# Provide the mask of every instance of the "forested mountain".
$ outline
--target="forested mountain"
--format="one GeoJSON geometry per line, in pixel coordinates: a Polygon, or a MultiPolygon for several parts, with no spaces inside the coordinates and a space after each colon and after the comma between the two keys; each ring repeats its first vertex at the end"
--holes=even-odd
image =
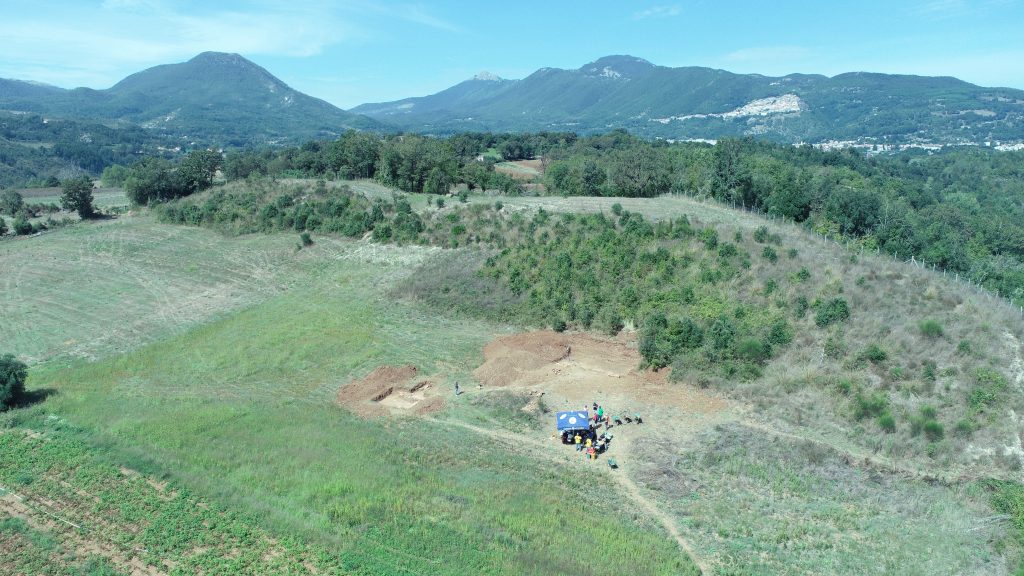
{"type": "Polygon", "coordinates": [[[411,130],[442,134],[468,130],[570,130],[587,133],[622,127],[642,136],[672,139],[715,139],[727,136],[750,135],[782,142],[816,142],[839,140],[885,143],[927,142],[956,143],[1024,140],[1024,90],[981,87],[954,78],[880,74],[856,72],[832,76],[793,74],[779,78],[698,67],[662,67],[632,56],[608,56],[573,70],[543,68],[521,80],[470,80],[431,96],[359,106],[351,110],[411,130]]]}
{"type": "Polygon", "coordinates": [[[336,136],[348,129],[380,128],[375,121],[346,112],[324,101],[296,91],[259,66],[236,54],[205,52],[184,63],[156,66],[129,76],[109,89],[101,90],[82,88],[67,90],[32,83],[8,80],[0,81],[0,109],[41,114],[53,117],[140,126],[154,132],[178,138],[182,144],[201,143],[222,146],[238,146],[302,141],[311,138],[336,136]]]}

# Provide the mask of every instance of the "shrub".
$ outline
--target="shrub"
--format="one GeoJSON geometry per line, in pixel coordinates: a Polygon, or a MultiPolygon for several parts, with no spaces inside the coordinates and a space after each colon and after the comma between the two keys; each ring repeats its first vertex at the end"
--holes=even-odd
{"type": "Polygon", "coordinates": [[[7,227],[6,222],[4,218],[0,217],[0,236],[1,236],[7,233],[7,227]]]}
{"type": "Polygon", "coordinates": [[[941,323],[933,319],[925,319],[919,325],[920,331],[925,337],[933,339],[943,336],[944,331],[941,323]]]}
{"type": "Polygon", "coordinates": [[[944,429],[943,425],[935,420],[927,420],[923,426],[923,431],[928,439],[933,442],[940,440],[944,437],[944,429]]]}
{"type": "Polygon", "coordinates": [[[563,318],[559,317],[554,319],[552,323],[552,329],[556,332],[564,332],[567,328],[567,324],[563,318]]]}
{"type": "Polygon", "coordinates": [[[926,360],[923,362],[922,373],[922,378],[927,382],[935,382],[937,379],[937,365],[934,361],[930,360],[926,360]]]}
{"type": "Polygon", "coordinates": [[[883,392],[877,392],[866,396],[859,392],[854,399],[854,419],[859,420],[870,417],[877,417],[888,411],[889,405],[888,397],[883,392]]]}
{"type": "Polygon", "coordinates": [[[309,232],[301,232],[300,237],[301,243],[303,247],[309,247],[314,243],[309,232]]]}
{"type": "Polygon", "coordinates": [[[735,244],[725,242],[721,244],[718,249],[718,253],[720,258],[726,259],[738,255],[738,250],[735,244]]]}
{"type": "Polygon", "coordinates": [[[705,228],[700,231],[699,236],[700,239],[708,250],[714,250],[718,245],[718,232],[713,228],[705,228]]]}
{"type": "Polygon", "coordinates": [[[884,431],[888,433],[893,433],[896,429],[896,421],[893,415],[888,410],[879,415],[877,419],[879,427],[884,431]]]}
{"type": "Polygon", "coordinates": [[[790,248],[787,253],[788,257],[791,259],[796,259],[798,255],[798,250],[794,248],[790,248]]]}
{"type": "Polygon", "coordinates": [[[841,336],[837,334],[833,334],[826,339],[823,350],[826,357],[833,359],[839,359],[845,356],[847,351],[847,347],[841,336]]]}
{"type": "Polygon", "coordinates": [[[777,319],[771,326],[767,338],[769,344],[780,346],[784,346],[792,342],[793,335],[788,323],[783,319],[777,319]]]}
{"type": "Polygon", "coordinates": [[[754,240],[759,243],[766,243],[769,239],[769,231],[767,226],[762,225],[756,229],[753,235],[754,240]]]}
{"type": "Polygon", "coordinates": [[[503,203],[499,200],[494,203],[494,210],[500,212],[503,208],[504,207],[503,203]]]}
{"type": "Polygon", "coordinates": [[[11,354],[0,355],[0,410],[4,410],[14,405],[20,400],[24,393],[24,385],[27,375],[27,366],[16,358],[11,354]]]}
{"type": "Polygon", "coordinates": [[[623,211],[623,206],[619,203],[615,203],[611,206],[611,210],[613,214],[617,217],[621,215],[623,211]]]}
{"type": "Polygon", "coordinates": [[[764,288],[764,292],[765,296],[768,296],[775,292],[778,286],[776,280],[769,278],[765,283],[764,288]]]}
{"type": "Polygon", "coordinates": [[[793,279],[797,282],[805,282],[810,279],[811,275],[810,271],[805,267],[800,267],[802,268],[793,275],[793,279]]]}
{"type": "Polygon", "coordinates": [[[809,302],[805,296],[798,296],[794,302],[794,313],[797,318],[803,318],[810,306],[809,302]]]}
{"type": "Polygon", "coordinates": [[[967,401],[969,408],[973,411],[980,411],[996,405],[1008,388],[1008,383],[1005,377],[1000,373],[988,368],[979,368],[975,373],[976,386],[968,395],[967,401]]]}
{"type": "Polygon", "coordinates": [[[860,358],[869,362],[872,364],[881,364],[889,359],[889,354],[878,344],[871,343],[867,345],[860,354],[860,358]]]}
{"type": "Polygon", "coordinates": [[[778,259],[778,255],[774,248],[769,246],[765,246],[762,251],[762,257],[769,261],[771,263],[776,263],[778,259]]]}
{"type": "Polygon", "coordinates": [[[963,418],[958,420],[954,427],[954,434],[960,437],[969,438],[977,428],[977,424],[970,418],[963,418]]]}
{"type": "Polygon", "coordinates": [[[757,339],[750,338],[740,341],[737,347],[737,355],[742,359],[751,362],[760,363],[766,360],[770,355],[770,346],[757,339]]]}
{"type": "Polygon", "coordinates": [[[13,223],[13,231],[18,235],[25,235],[32,234],[34,230],[33,226],[28,220],[24,212],[19,212],[13,223]]]}
{"type": "Polygon", "coordinates": [[[824,327],[834,323],[847,320],[850,315],[849,309],[846,301],[841,298],[834,298],[818,305],[815,318],[815,322],[818,327],[824,327]]]}

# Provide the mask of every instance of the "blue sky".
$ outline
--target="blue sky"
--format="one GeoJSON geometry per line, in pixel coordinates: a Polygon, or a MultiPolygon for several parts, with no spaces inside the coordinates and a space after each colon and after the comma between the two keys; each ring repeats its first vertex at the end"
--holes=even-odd
{"type": "Polygon", "coordinates": [[[793,72],[835,74],[853,70],[954,76],[982,85],[1024,88],[1024,0],[814,1],[749,2],[698,0],[653,3],[612,1],[398,2],[271,0],[252,2],[217,1],[123,0],[88,1],[6,0],[0,25],[0,77],[34,80],[67,87],[107,88],[129,74],[157,64],[181,62],[205,50],[237,52],[263,66],[296,89],[344,107],[436,92],[484,70],[509,78],[520,78],[541,67],[576,68],[607,54],[630,54],[664,66],[705,65],[737,72],[781,75],[793,72]]]}

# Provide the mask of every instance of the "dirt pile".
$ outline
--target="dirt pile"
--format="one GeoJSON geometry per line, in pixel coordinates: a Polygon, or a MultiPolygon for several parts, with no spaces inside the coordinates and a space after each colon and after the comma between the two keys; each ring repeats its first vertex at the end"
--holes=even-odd
{"type": "Polygon", "coordinates": [[[411,414],[422,415],[437,411],[444,406],[444,399],[435,394],[434,380],[418,378],[418,370],[415,366],[380,366],[362,379],[342,385],[337,393],[337,403],[362,417],[375,417],[393,414],[411,414]]]}
{"type": "Polygon", "coordinates": [[[624,338],[612,338],[583,333],[573,334],[540,331],[498,337],[484,347],[485,362],[474,372],[474,377],[486,388],[515,388],[547,393],[546,401],[554,408],[575,407],[593,402],[605,403],[624,413],[639,412],[646,413],[666,411],[665,415],[713,415],[727,409],[729,404],[724,398],[683,383],[668,383],[668,370],[657,372],[639,369],[642,359],[633,342],[624,338]]]}
{"type": "Polygon", "coordinates": [[[569,336],[549,331],[542,331],[498,337],[484,347],[485,362],[472,373],[475,379],[484,385],[490,387],[505,387],[522,378],[524,374],[567,358],[571,352],[569,336]]]}

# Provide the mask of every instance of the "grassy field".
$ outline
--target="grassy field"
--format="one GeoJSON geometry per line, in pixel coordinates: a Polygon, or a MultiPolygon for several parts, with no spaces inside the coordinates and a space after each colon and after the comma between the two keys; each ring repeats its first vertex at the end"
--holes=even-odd
{"type": "MultiPolygon", "coordinates": [[[[421,275],[480,261],[481,256],[426,247],[381,245],[314,235],[314,246],[298,250],[296,233],[225,237],[205,229],[158,224],[146,214],[73,226],[37,237],[0,241],[4,288],[0,305],[7,347],[32,364],[29,387],[52,392],[40,405],[0,415],[0,448],[28,460],[0,459],[0,487],[32,501],[68,502],[72,521],[96,522],[96,511],[76,512],[81,499],[58,491],[70,485],[94,494],[93,476],[110,479],[123,465],[183,494],[166,525],[202,522],[180,510],[207,504],[252,537],[246,545],[266,553],[239,557],[239,571],[300,572],[309,569],[363,573],[501,573],[686,574],[696,567],[634,503],[608,486],[605,471],[570,473],[541,456],[456,425],[469,422],[517,435],[547,436],[496,397],[494,404],[461,398],[436,419],[361,420],[332,404],[338,387],[384,364],[413,364],[445,386],[469,379],[486,341],[520,328],[422,303],[408,287],[421,275]],[[88,466],[61,470],[61,459],[86,462],[88,466]],[[45,448],[53,441],[73,456],[45,448]]],[[[1021,501],[1016,483],[989,489],[973,480],[982,471],[1007,478],[1007,463],[979,451],[1004,444],[1016,424],[1001,412],[978,413],[989,428],[971,438],[951,434],[977,367],[1011,365],[1021,327],[1002,304],[934,273],[843,249],[788,226],[770,226],[780,238],[778,263],[763,261],[752,235],[763,219],[685,198],[629,199],[500,198],[509,210],[610,211],[613,203],[657,219],[678,216],[721,225],[719,233],[753,255],[753,273],[778,282],[779,299],[842,293],[852,306],[852,320],[841,329],[812,333],[810,316],[796,343],[755,381],[715,383],[786,435],[767,437],[739,423],[711,431],[694,444],[655,443],[640,447],[641,468],[627,472],[674,522],[717,574],[1010,574],[1024,542],[1013,532],[1021,501]],[[873,421],[852,421],[847,378],[856,387],[876,386],[890,394],[900,427],[884,436],[873,421]],[[907,423],[924,403],[936,403],[951,433],[932,448],[907,423]],[[892,358],[878,365],[856,359],[868,342],[884,346],[892,358]],[[898,474],[858,463],[868,456],[902,464],[898,474]],[[934,319],[945,329],[939,338],[921,334],[921,319],[934,319]],[[844,357],[825,355],[826,340],[838,339],[850,350],[844,357]],[[925,386],[925,360],[936,362],[933,386],[925,386]],[[803,266],[813,270],[809,280],[792,280],[803,266]],[[970,457],[974,477],[960,480],[970,457]],[[932,474],[956,479],[942,483],[922,476],[932,474]]],[[[0,514],[0,541],[11,544],[28,563],[59,559],[64,572],[102,565],[101,555],[73,554],[79,538],[59,526],[22,524],[0,514]]],[[[241,546],[225,536],[223,548],[187,541],[169,551],[185,574],[212,551],[241,546]]],[[[100,525],[130,547],[139,533],[158,529],[129,515],[100,525]]],[[[160,495],[132,482],[111,482],[109,499],[150,501],[160,495]]],[[[393,191],[371,182],[348,183],[371,197],[390,197],[393,191]]],[[[427,196],[415,195],[413,207],[427,210],[427,196]]],[[[760,291],[761,285],[736,284],[736,291],[760,291]]],[[[471,202],[492,204],[497,198],[477,196],[471,202]]]]}
{"type": "MultiPolygon", "coordinates": [[[[111,234],[133,237],[131,259],[151,266],[144,275],[154,282],[171,284],[188,261],[200,267],[189,272],[198,282],[221,271],[221,250],[239,241],[245,253],[268,253],[264,268],[276,274],[263,279],[274,291],[248,285],[249,300],[164,324],[140,326],[139,334],[156,341],[140,348],[92,347],[94,362],[36,364],[31,373],[30,387],[56,391],[42,405],[2,416],[8,425],[45,430],[49,415],[74,428],[116,462],[172,480],[219,505],[249,513],[273,538],[292,537],[321,547],[332,565],[358,573],[553,573],[590,566],[589,573],[683,574],[693,569],[685,555],[651,525],[634,522],[617,499],[583,489],[598,480],[535,465],[528,456],[497,447],[445,425],[411,421],[362,421],[332,404],[338,386],[382,364],[409,363],[456,378],[476,366],[483,343],[506,327],[437,317],[425,309],[386,300],[381,289],[403,277],[437,250],[398,248],[320,238],[314,247],[295,253],[292,235],[223,239],[199,230],[158,226],[145,218],[125,220],[79,227],[35,239],[41,242],[106,246],[111,234]],[[174,243],[165,236],[179,230],[196,235],[198,245],[186,241],[181,252],[163,252],[174,243]],[[567,531],[566,518],[586,519],[567,531]]],[[[90,331],[112,329],[131,318],[133,307],[116,315],[119,295],[96,288],[91,297],[111,307],[111,315],[81,316],[90,331]]],[[[46,277],[22,277],[17,285],[28,294],[51,283],[46,277]]],[[[59,341],[38,344],[36,355],[61,358],[59,341]]],[[[29,334],[34,315],[26,310],[16,317],[17,334],[29,334]]],[[[6,460],[0,476],[9,478],[25,471],[6,460]]],[[[91,267],[92,261],[84,258],[68,277],[91,267]]],[[[134,302],[139,306],[168,304],[160,299],[134,302]]],[[[46,248],[19,243],[12,250],[46,248]]],[[[34,343],[23,335],[18,344],[34,343]]]]}

